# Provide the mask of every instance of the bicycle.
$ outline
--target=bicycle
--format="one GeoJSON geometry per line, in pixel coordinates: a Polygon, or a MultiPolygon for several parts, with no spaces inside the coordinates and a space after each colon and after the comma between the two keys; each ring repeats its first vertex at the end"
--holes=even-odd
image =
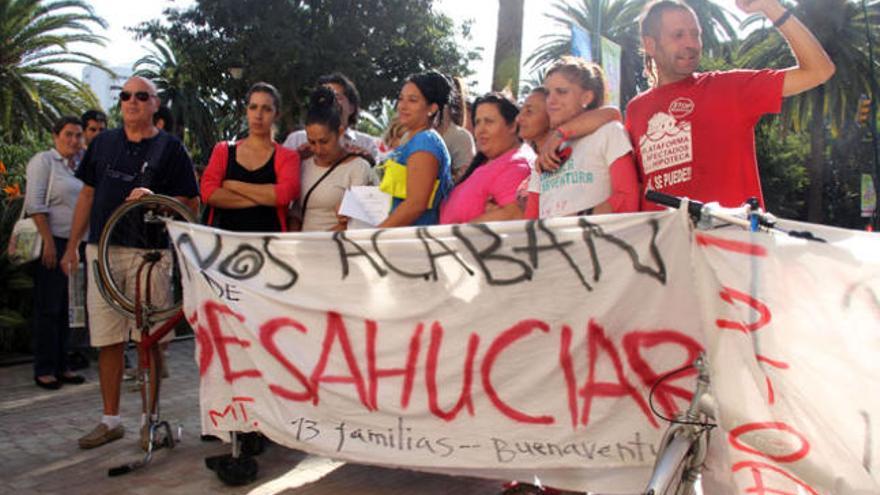
{"type": "MultiPolygon", "coordinates": [[[[670,424],[660,441],[651,476],[644,490],[632,495],[694,495],[708,450],[709,433],[716,425],[710,422],[714,417],[715,405],[714,400],[709,391],[710,383],[708,365],[705,357],[702,353],[692,365],[686,366],[668,373],[657,380],[651,388],[648,400],[653,413],[670,424]],[[698,371],[694,393],[687,409],[675,418],[668,418],[659,413],[653,406],[653,395],[657,388],[666,380],[693,367],[698,371]]],[[[567,491],[563,492],[547,487],[543,487],[538,480],[533,484],[511,483],[503,493],[507,495],[545,495],[578,493],[567,491]]],[[[595,492],[586,492],[586,495],[603,495],[595,492]]]]}
{"type": "Polygon", "coordinates": [[[183,318],[181,292],[173,287],[175,261],[164,223],[172,219],[195,223],[196,217],[188,207],[174,198],[160,195],[150,195],[121,204],[109,217],[99,237],[97,259],[93,268],[100,294],[114,310],[135,322],[141,333],[137,377],[141,387],[142,412],[146,418],[146,438],[142,439],[145,453],[142,459],[109,469],[108,476],[118,476],[146,466],[151,461],[156,448],[173,448],[182,433],[179,426],[175,436],[168,421],[161,420],[159,404],[162,359],[159,343],[183,318]],[[131,272],[131,265],[136,265],[134,288],[128,287],[124,277],[131,272]],[[172,283],[167,287],[153,287],[158,280],[167,280],[172,283]]]}
{"type": "MultiPolygon", "coordinates": [[[[665,418],[654,410],[655,415],[671,422],[661,441],[651,478],[644,492],[645,495],[689,495],[694,493],[694,488],[699,478],[708,448],[708,432],[716,426],[706,421],[714,418],[715,402],[709,391],[710,381],[705,357],[701,355],[693,365],[698,371],[695,391],[688,409],[676,419],[665,418]]],[[[781,234],[816,242],[827,242],[808,231],[785,230],[777,226],[775,217],[761,209],[756,198],[751,198],[739,209],[723,208],[715,202],[707,204],[649,190],[645,193],[648,200],[672,208],[678,208],[684,205],[697,227],[705,230],[729,224],[739,226],[754,232],[764,232],[781,234]]],[[[665,379],[688,368],[683,368],[660,378],[654,386],[652,392],[665,379]]]]}

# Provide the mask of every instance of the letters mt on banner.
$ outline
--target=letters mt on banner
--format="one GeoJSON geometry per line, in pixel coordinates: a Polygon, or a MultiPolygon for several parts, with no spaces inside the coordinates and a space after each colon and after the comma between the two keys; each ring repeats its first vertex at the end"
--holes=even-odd
{"type": "MultiPolygon", "coordinates": [[[[181,263],[186,317],[196,332],[203,432],[226,438],[229,431],[261,431],[278,444],[348,461],[446,473],[531,481],[536,474],[546,485],[583,491],[634,492],[645,487],[665,424],[650,411],[647,395],[658,377],[688,364],[704,349],[708,354],[719,411],[704,483],[705,493],[879,493],[877,435],[880,401],[872,391],[880,376],[880,244],[867,234],[806,226],[829,244],[737,231],[692,232],[685,213],[668,212],[404,229],[268,235],[225,232],[200,225],[172,222],[169,228],[181,263]]],[[[694,372],[683,372],[655,387],[653,405],[667,417],[685,408],[694,386],[694,372]]]]}

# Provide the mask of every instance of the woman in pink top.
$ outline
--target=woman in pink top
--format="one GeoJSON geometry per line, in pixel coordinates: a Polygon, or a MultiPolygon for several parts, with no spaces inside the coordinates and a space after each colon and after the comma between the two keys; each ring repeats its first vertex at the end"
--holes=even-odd
{"type": "Polygon", "coordinates": [[[536,156],[529,145],[521,143],[518,136],[516,120],[519,110],[510,98],[500,93],[490,93],[476,99],[474,105],[473,118],[474,130],[478,152],[471,164],[441,208],[440,223],[445,224],[510,220],[523,218],[523,211],[516,201],[517,187],[530,173],[530,164],[536,156]],[[494,206],[487,210],[487,205],[494,206]]]}

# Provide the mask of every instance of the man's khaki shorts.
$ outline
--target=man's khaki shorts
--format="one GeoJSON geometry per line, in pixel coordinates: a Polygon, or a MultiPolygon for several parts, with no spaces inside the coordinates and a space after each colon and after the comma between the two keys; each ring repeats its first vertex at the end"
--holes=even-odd
{"type": "MultiPolygon", "coordinates": [[[[98,250],[96,244],[87,244],[86,249],[86,258],[88,270],[87,308],[89,315],[89,324],[91,345],[95,347],[103,347],[125,342],[131,338],[136,341],[140,341],[140,331],[133,316],[127,317],[113,308],[105,299],[99,290],[96,271],[98,250]]],[[[136,300],[136,276],[143,259],[142,254],[152,250],[117,246],[110,246],[111,270],[114,279],[122,292],[132,300],[136,300]]],[[[161,250],[162,256],[152,271],[151,292],[151,304],[156,307],[167,307],[172,301],[172,252],[168,250],[161,250]]],[[[143,269],[140,300],[145,302],[147,267],[143,269]]],[[[171,339],[174,332],[169,332],[162,338],[163,342],[171,339]]],[[[159,327],[160,323],[153,326],[153,330],[159,327]]]]}

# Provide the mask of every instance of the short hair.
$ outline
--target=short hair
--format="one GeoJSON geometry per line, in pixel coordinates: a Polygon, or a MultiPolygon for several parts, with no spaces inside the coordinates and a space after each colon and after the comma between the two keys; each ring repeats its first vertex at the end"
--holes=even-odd
{"type": "Polygon", "coordinates": [[[438,104],[438,110],[433,117],[433,126],[438,128],[442,123],[442,117],[444,108],[449,104],[450,97],[452,90],[452,86],[448,78],[441,73],[435,70],[428,70],[430,71],[410,75],[406,80],[406,83],[411,83],[415,85],[429,104],[438,104]]]}
{"type": "Polygon", "coordinates": [[[317,124],[326,126],[331,131],[337,133],[342,125],[342,108],[333,90],[323,85],[319,85],[311,94],[306,118],[306,125],[310,125],[317,124]]]}
{"type": "Polygon", "coordinates": [[[696,15],[692,8],[680,0],[655,0],[645,5],[639,17],[639,22],[640,36],[658,39],[660,35],[660,26],[663,14],[668,11],[675,10],[687,11],[691,13],[696,17],[696,15]]]}
{"type": "Polygon", "coordinates": [[[86,128],[88,126],[88,122],[91,121],[101,122],[105,124],[107,123],[107,117],[105,113],[99,110],[94,109],[90,109],[83,113],[80,119],[82,128],[86,128]]]}
{"type": "MultiPolygon", "coordinates": [[[[655,40],[659,40],[662,17],[665,12],[677,10],[690,12],[696,18],[696,14],[690,6],[680,0],[655,0],[645,5],[639,17],[639,28],[641,38],[649,37],[655,40]]],[[[652,86],[656,85],[658,78],[653,60],[644,50],[642,46],[644,73],[648,79],[652,86]]]]}
{"type": "Polygon", "coordinates": [[[360,95],[354,83],[347,77],[343,74],[337,72],[319,77],[318,82],[319,86],[330,84],[336,84],[342,86],[344,94],[351,105],[352,111],[348,118],[347,126],[353,128],[357,125],[360,109],[360,95]]]}
{"type": "Polygon", "coordinates": [[[530,90],[529,95],[536,94],[540,94],[545,97],[549,96],[549,92],[545,87],[541,86],[536,86],[530,90]]]}
{"type": "Polygon", "coordinates": [[[599,65],[574,56],[564,56],[552,65],[545,75],[545,80],[555,73],[559,73],[563,75],[572,82],[579,85],[583,89],[592,91],[594,95],[593,101],[587,105],[586,109],[594,109],[604,105],[605,99],[606,85],[604,72],[599,65]]]}
{"type": "Polygon", "coordinates": [[[71,124],[77,126],[82,127],[81,119],[75,116],[62,116],[55,121],[52,127],[52,133],[56,136],[60,134],[64,127],[71,124]]]}
{"type": "Polygon", "coordinates": [[[246,104],[248,104],[252,95],[255,93],[264,93],[269,95],[272,99],[277,114],[280,114],[281,110],[281,95],[277,88],[271,84],[262,81],[254,84],[250,87],[246,94],[245,99],[246,104]]]}

